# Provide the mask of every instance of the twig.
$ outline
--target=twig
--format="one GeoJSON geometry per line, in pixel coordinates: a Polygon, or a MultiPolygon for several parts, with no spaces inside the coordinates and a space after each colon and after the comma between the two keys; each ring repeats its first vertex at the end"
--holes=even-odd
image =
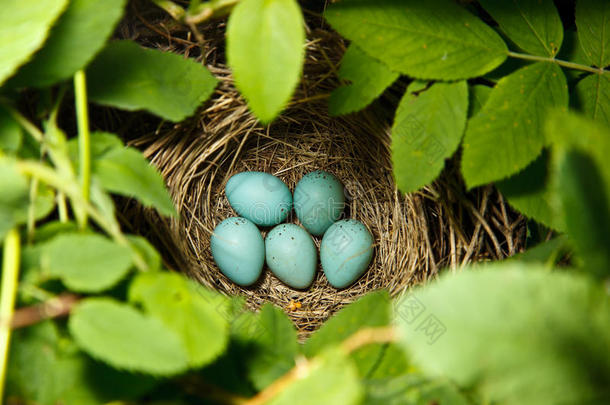
{"type": "Polygon", "coordinates": [[[17,309],[11,322],[11,328],[15,329],[33,325],[46,319],[59,318],[68,315],[74,306],[80,299],[79,295],[68,293],[66,293],[39,304],[17,309]]]}
{"type": "Polygon", "coordinates": [[[264,404],[276,396],[295,381],[306,377],[310,374],[312,370],[319,366],[320,360],[316,358],[308,360],[303,357],[298,359],[295,367],[281,377],[276,380],[270,385],[255,396],[244,403],[244,405],[260,405],[264,404]]]}
{"type": "Polygon", "coordinates": [[[32,325],[47,319],[62,317],[68,315],[73,307],[80,299],[78,295],[70,293],[65,293],[39,304],[17,309],[15,312],[11,322],[11,326],[13,329],[20,328],[32,325]]]}
{"type": "Polygon", "coordinates": [[[341,348],[348,354],[353,352],[363,346],[374,343],[387,343],[396,341],[398,336],[398,331],[393,327],[377,327],[375,328],[364,328],[355,333],[348,338],[341,344],[341,348]]]}
{"type": "MultiPolygon", "coordinates": [[[[297,359],[296,364],[292,369],[256,395],[244,403],[244,405],[261,405],[273,398],[297,380],[302,379],[310,375],[312,371],[320,365],[321,360],[315,357],[311,360],[301,357],[297,359]]],[[[392,327],[381,327],[377,328],[365,328],[353,334],[341,343],[340,347],[347,355],[363,346],[374,343],[386,343],[395,341],[398,335],[396,329],[392,327]]]]}

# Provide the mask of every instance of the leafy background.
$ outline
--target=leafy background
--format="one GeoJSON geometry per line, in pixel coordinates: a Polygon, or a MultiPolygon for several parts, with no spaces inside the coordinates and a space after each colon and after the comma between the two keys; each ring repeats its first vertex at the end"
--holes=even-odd
{"type": "MultiPolygon", "coordinates": [[[[449,159],[457,159],[467,189],[494,183],[513,206],[529,218],[529,229],[543,229],[550,238],[532,241],[531,249],[502,262],[476,265],[441,277],[394,300],[382,291],[372,292],[336,314],[304,343],[297,342],[296,331],[282,310],[266,304],[258,313],[248,312],[239,297],[224,297],[164,268],[158,253],[145,239],[124,233],[117,220],[111,194],[132,197],[168,216],[177,215],[160,175],[137,150],[112,133],[90,131],[90,102],[130,111],[143,110],[175,123],[193,115],[214,91],[217,81],[202,62],[110,37],[128,6],[125,1],[7,0],[0,17],[0,234],[3,240],[0,312],[0,399],[14,403],[54,404],[143,403],[401,404],[540,403],[601,404],[610,402],[610,319],[608,280],[610,263],[610,172],[606,161],[610,147],[610,2],[598,0],[551,1],[351,0],[313,6],[350,43],[336,76],[343,82],[328,98],[330,115],[349,114],[365,108],[397,82],[408,84],[395,108],[392,130],[393,175],[401,192],[413,192],[435,180],[449,159]],[[74,128],[59,121],[58,115],[73,115],[74,128]],[[25,109],[25,100],[36,100],[36,111],[25,109]]],[[[302,73],[305,35],[303,11],[312,11],[293,0],[192,0],[188,3],[152,0],[201,40],[197,25],[228,14],[226,53],[238,88],[261,123],[272,122],[289,101],[302,73]]]]}

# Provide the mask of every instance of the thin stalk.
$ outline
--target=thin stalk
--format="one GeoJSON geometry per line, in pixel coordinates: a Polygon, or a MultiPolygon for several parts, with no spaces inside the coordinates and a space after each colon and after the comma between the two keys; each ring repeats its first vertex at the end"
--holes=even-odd
{"type": "Polygon", "coordinates": [[[28,120],[20,113],[3,100],[0,101],[3,106],[10,114],[22,127],[29,134],[37,141],[42,144],[44,136],[41,130],[33,124],[28,120]]]}
{"type": "Polygon", "coordinates": [[[27,243],[31,243],[33,240],[35,229],[36,200],[38,195],[38,179],[32,179],[30,183],[30,190],[29,195],[30,203],[28,208],[27,223],[27,243]]]}
{"type": "Polygon", "coordinates": [[[609,72],[601,68],[596,68],[580,64],[548,57],[544,57],[526,54],[509,51],[508,56],[515,58],[532,61],[543,62],[548,62],[557,64],[564,67],[588,72],[598,74],[608,73],[609,72]]]}
{"type": "Polygon", "coordinates": [[[0,405],[4,396],[4,388],[11,332],[11,323],[13,315],[18,285],[18,278],[20,263],[20,237],[17,228],[12,228],[5,237],[3,252],[2,273],[2,282],[0,294],[0,405]]]}
{"type": "MultiPolygon", "coordinates": [[[[122,232],[119,226],[114,222],[108,220],[96,207],[85,201],[79,191],[78,187],[59,176],[54,170],[40,163],[31,161],[17,161],[17,169],[23,174],[34,178],[55,188],[69,197],[79,210],[86,212],[100,227],[100,228],[114,239],[119,244],[126,246],[131,246],[128,240],[122,232]]],[[[142,256],[134,251],[133,256],[134,265],[140,270],[147,271],[148,267],[142,256]]]]}
{"type": "Polygon", "coordinates": [[[59,217],[59,221],[63,223],[69,222],[68,221],[68,213],[65,195],[63,192],[58,192],[56,198],[58,209],[59,217]]]}
{"type": "MultiPolygon", "coordinates": [[[[90,198],[91,166],[90,138],[87,103],[86,79],[84,71],[80,70],[74,74],[74,83],[76,110],[78,133],[79,159],[80,180],[81,194],[82,198],[85,202],[89,202],[90,198]]],[[[86,213],[80,213],[78,219],[79,225],[81,229],[86,228],[87,222],[87,217],[86,213]]]]}

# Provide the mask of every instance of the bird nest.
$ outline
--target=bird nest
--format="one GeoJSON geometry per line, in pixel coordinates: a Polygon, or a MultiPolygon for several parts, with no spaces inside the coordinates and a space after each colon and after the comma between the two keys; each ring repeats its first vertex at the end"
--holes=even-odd
{"type": "MultiPolygon", "coordinates": [[[[180,215],[179,219],[166,218],[131,201],[124,204],[122,213],[133,228],[153,241],[162,252],[168,265],[227,295],[245,297],[248,306],[255,309],[267,301],[285,309],[303,337],[314,330],[334,312],[368,292],[386,288],[392,296],[404,292],[408,287],[431,279],[444,267],[456,270],[471,261],[501,258],[519,251],[524,244],[525,230],[523,218],[511,211],[493,188],[485,187],[466,194],[452,162],[436,182],[418,192],[405,195],[397,190],[392,174],[390,120],[384,111],[393,111],[392,89],[384,97],[385,108],[378,104],[361,112],[342,117],[329,117],[327,95],[339,85],[335,73],[345,46],[341,38],[328,29],[309,29],[303,78],[289,106],[271,125],[264,127],[250,113],[245,102],[234,87],[229,69],[222,62],[221,43],[209,40],[205,54],[208,67],[220,81],[213,97],[193,118],[174,126],[164,126],[140,135],[130,143],[141,149],[163,175],[180,215]],[[301,176],[315,170],[324,170],[334,174],[345,186],[346,202],[345,217],[358,219],[368,227],[374,238],[374,255],[368,270],[351,286],[339,290],[330,286],[319,266],[312,286],[305,290],[295,290],[282,283],[266,267],[259,281],[251,287],[240,287],[224,276],[215,264],[210,251],[210,237],[216,225],[226,218],[235,215],[224,194],[224,186],[231,175],[244,171],[263,171],[278,176],[293,190],[301,176]]],[[[154,41],[138,39],[148,45],[166,49],[171,44],[182,43],[178,52],[188,51],[189,36],[179,42],[169,34],[159,34],[154,41]]],[[[161,26],[140,17],[149,29],[161,26]]],[[[209,29],[222,32],[222,22],[209,29]]],[[[293,212],[287,222],[299,223],[293,212]]],[[[318,248],[321,237],[313,237],[318,248]]]]}

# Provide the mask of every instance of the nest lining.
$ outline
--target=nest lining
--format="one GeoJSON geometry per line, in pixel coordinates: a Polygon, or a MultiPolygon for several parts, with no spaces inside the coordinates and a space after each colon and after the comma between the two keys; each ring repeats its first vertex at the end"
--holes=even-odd
{"type": "MultiPolygon", "coordinates": [[[[390,152],[390,121],[383,109],[373,107],[349,116],[334,118],[328,116],[327,95],[337,86],[336,71],[345,46],[341,37],[326,29],[308,29],[308,41],[303,78],[287,110],[268,127],[260,126],[233,85],[229,70],[222,62],[220,42],[212,39],[206,44],[208,67],[221,82],[212,99],[196,116],[182,123],[138,135],[131,143],[140,148],[164,176],[180,215],[179,221],[163,218],[131,201],[123,205],[122,213],[133,228],[151,239],[163,253],[165,261],[173,268],[183,271],[202,283],[229,295],[242,295],[252,309],[269,302],[284,308],[297,327],[301,338],[310,333],[339,308],[370,291],[385,288],[393,295],[400,294],[409,286],[427,281],[442,267],[457,269],[470,261],[502,258],[523,249],[525,234],[523,218],[509,209],[500,195],[490,186],[466,195],[451,161],[439,180],[419,192],[405,195],[397,190],[393,179],[390,152]],[[215,265],[210,252],[210,237],[214,227],[224,219],[235,215],[224,194],[224,185],[230,176],[245,170],[265,171],[283,179],[292,191],[302,175],[315,170],[325,170],[334,174],[346,187],[345,217],[361,220],[373,234],[375,242],[373,259],[366,273],[350,287],[338,291],[328,284],[319,266],[312,286],[304,291],[292,289],[277,279],[266,266],[260,279],[254,286],[243,288],[229,281],[215,265]],[[299,302],[302,306],[294,311],[290,302],[299,302]]],[[[178,41],[168,33],[163,35],[149,28],[163,26],[159,21],[142,20],[146,21],[137,40],[147,45],[165,49],[181,44],[175,51],[184,52],[193,48],[182,44],[190,41],[188,34],[178,41]]],[[[219,25],[207,28],[218,37],[219,25]]],[[[286,222],[298,223],[293,211],[286,222]]],[[[318,247],[322,237],[313,237],[318,247]]]]}

